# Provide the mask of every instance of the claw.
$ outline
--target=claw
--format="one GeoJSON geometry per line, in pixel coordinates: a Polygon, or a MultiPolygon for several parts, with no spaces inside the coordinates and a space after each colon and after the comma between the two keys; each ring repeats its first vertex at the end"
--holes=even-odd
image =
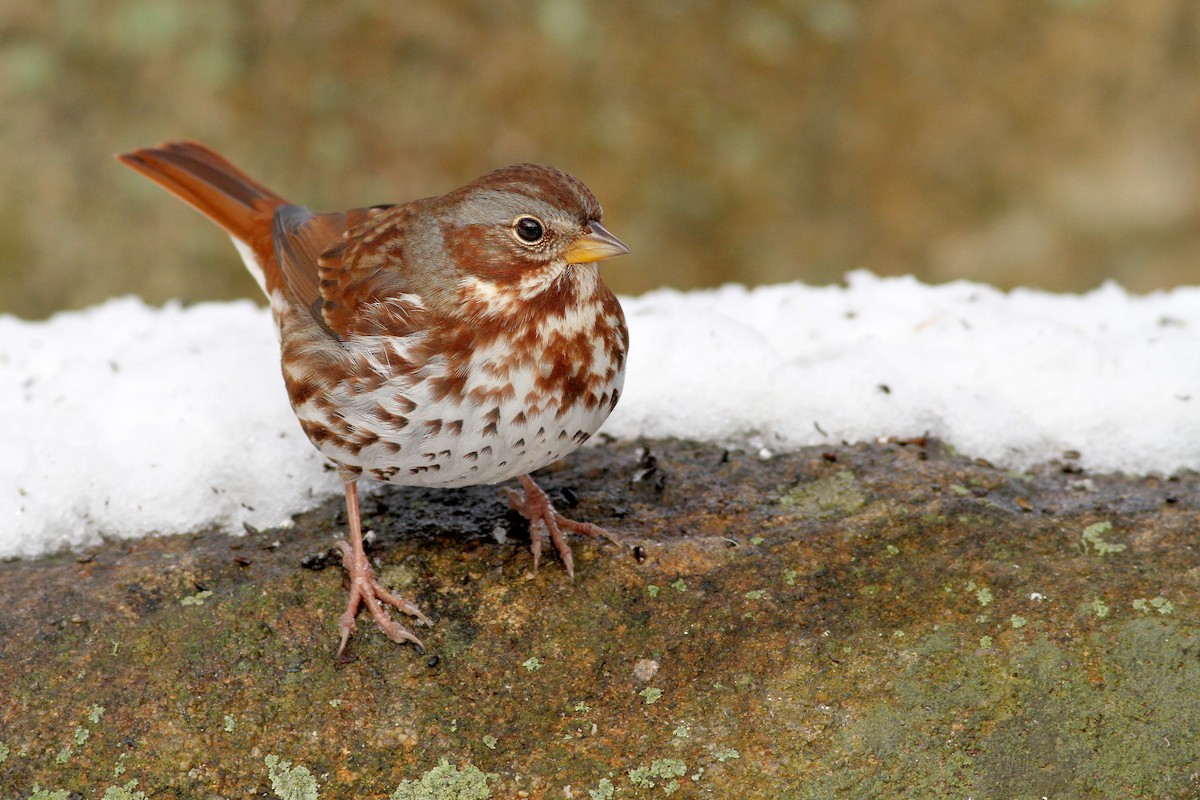
{"type": "Polygon", "coordinates": [[[569,519],[555,510],[547,494],[527,474],[519,478],[524,493],[506,487],[504,491],[510,507],[529,521],[533,562],[533,572],[537,572],[544,540],[548,537],[559,553],[569,578],[574,579],[574,563],[572,551],[563,530],[593,537],[601,536],[619,546],[624,546],[619,539],[599,526],[569,519]]]}

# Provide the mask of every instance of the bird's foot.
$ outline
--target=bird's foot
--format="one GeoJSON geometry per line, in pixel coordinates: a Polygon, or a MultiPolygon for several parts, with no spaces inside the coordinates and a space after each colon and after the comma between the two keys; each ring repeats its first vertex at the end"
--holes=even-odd
{"type": "Polygon", "coordinates": [[[527,474],[519,477],[523,492],[511,489],[504,489],[510,507],[522,516],[529,522],[533,560],[533,571],[537,572],[543,544],[547,536],[559,552],[569,578],[574,578],[574,565],[572,552],[563,531],[596,537],[603,537],[619,546],[624,546],[617,537],[597,525],[575,521],[564,516],[555,509],[547,494],[527,474]]]}
{"type": "Polygon", "coordinates": [[[395,643],[413,642],[422,652],[424,648],[419,639],[406,628],[393,620],[384,608],[385,603],[427,625],[433,625],[432,621],[413,603],[393,593],[376,581],[374,571],[363,551],[357,552],[347,541],[339,541],[337,545],[342,553],[342,563],[349,576],[349,598],[346,609],[340,618],[339,627],[341,638],[338,656],[342,656],[355,627],[355,618],[360,604],[365,605],[379,628],[395,643]]]}

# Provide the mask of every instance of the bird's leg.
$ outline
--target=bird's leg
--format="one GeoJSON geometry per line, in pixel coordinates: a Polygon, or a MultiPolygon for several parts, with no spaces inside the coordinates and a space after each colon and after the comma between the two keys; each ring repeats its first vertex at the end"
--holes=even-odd
{"type": "Polygon", "coordinates": [[[542,546],[547,534],[560,554],[569,577],[573,579],[574,569],[572,552],[563,530],[589,536],[601,536],[622,547],[621,540],[597,525],[571,520],[555,510],[548,496],[533,480],[529,475],[523,475],[518,478],[524,493],[511,489],[504,489],[509,505],[529,522],[534,568],[536,574],[540,558],[542,546]]]}
{"type": "Polygon", "coordinates": [[[360,604],[364,604],[381,630],[393,641],[399,643],[410,641],[423,651],[423,646],[419,639],[401,625],[392,620],[383,607],[384,602],[428,625],[432,625],[432,621],[422,613],[416,605],[394,594],[378,583],[364,550],[356,478],[344,481],[344,486],[350,534],[350,542],[340,541],[336,543],[342,553],[342,563],[349,576],[349,598],[346,610],[340,618],[339,629],[341,638],[338,656],[342,655],[355,628],[355,617],[360,604]]]}

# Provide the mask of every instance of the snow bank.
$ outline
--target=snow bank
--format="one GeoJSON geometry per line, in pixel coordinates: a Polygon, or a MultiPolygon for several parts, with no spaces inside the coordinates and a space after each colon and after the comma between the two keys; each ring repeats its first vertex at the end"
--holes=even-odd
{"type": "MultiPolygon", "coordinates": [[[[909,278],[884,279],[856,271],[841,288],[789,285],[682,293],[664,290],[624,301],[632,337],[625,396],[603,430],[617,437],[675,436],[778,449],[932,433],[965,452],[1016,469],[1078,451],[1087,469],[1141,473],[1200,467],[1200,289],[1190,287],[1136,297],[1111,284],[1079,297],[1024,290],[1008,292],[964,282],[929,287],[909,278]]],[[[275,526],[341,489],[338,481],[305,439],[286,402],[269,313],[247,302],[154,308],[128,297],[38,323],[0,317],[0,556],[26,555],[92,544],[104,536],[128,537],[209,527],[275,526]]]]}

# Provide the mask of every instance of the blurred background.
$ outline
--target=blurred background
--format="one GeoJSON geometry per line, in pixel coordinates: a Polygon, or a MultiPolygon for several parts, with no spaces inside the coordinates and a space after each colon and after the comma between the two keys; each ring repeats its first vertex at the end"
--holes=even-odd
{"type": "Polygon", "coordinates": [[[335,3],[328,0],[3,0],[0,16],[0,310],[31,318],[132,292],[156,303],[258,296],[229,243],[212,225],[112,159],[121,150],[183,136],[202,140],[293,201],[327,211],[445,192],[499,165],[530,160],[554,164],[583,178],[605,205],[607,223],[634,251],[605,269],[619,292],[789,281],[829,284],[854,267],[937,282],[958,278],[1077,292],[1111,278],[1138,292],[1200,281],[1200,4],[1192,0],[777,0],[761,2],[582,0],[335,3]]]}

